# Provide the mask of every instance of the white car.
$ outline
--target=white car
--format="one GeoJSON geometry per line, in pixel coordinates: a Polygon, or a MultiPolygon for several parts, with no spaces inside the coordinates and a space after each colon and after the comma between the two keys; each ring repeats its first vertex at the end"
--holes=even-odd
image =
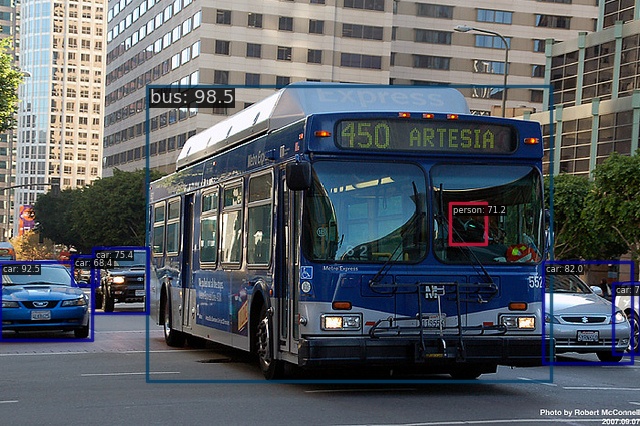
{"type": "Polygon", "coordinates": [[[625,351],[629,346],[631,329],[628,320],[621,310],[614,310],[611,303],[598,295],[578,277],[574,275],[546,275],[545,308],[545,323],[547,335],[555,339],[555,353],[573,352],[582,353],[595,353],[601,361],[616,362],[621,360],[625,351]],[[615,327],[615,341],[612,340],[614,336],[613,327],[615,327]],[[553,330],[550,329],[553,322],[553,330]]]}
{"type": "Polygon", "coordinates": [[[631,324],[632,330],[633,330],[631,343],[629,349],[633,351],[636,355],[638,352],[638,344],[640,337],[639,313],[640,311],[640,282],[620,282],[615,285],[614,303],[625,315],[631,324]],[[632,308],[632,303],[636,307],[632,308]]]}

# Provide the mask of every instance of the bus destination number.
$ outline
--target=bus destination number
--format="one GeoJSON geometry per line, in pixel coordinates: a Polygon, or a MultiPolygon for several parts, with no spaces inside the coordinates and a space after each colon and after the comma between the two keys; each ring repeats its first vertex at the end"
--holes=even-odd
{"type": "Polygon", "coordinates": [[[545,264],[545,273],[548,275],[582,275],[585,271],[585,265],[581,264],[545,264]]]}
{"type": "Polygon", "coordinates": [[[2,273],[10,275],[41,275],[41,265],[33,263],[26,263],[24,264],[8,264],[2,266],[2,273]]]}
{"type": "Polygon", "coordinates": [[[440,152],[493,153],[512,153],[516,147],[516,140],[512,127],[469,121],[429,121],[377,119],[379,120],[342,120],[337,125],[337,145],[341,148],[364,150],[385,150],[440,152]]]}
{"type": "Polygon", "coordinates": [[[235,88],[203,87],[195,87],[184,89],[180,89],[173,87],[167,88],[151,88],[149,92],[149,108],[173,108],[188,107],[211,108],[235,108],[235,88]]]}

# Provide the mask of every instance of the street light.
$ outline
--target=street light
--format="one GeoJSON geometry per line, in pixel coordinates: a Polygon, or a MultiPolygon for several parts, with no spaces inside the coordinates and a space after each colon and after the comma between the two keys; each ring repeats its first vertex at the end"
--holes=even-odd
{"type": "Polygon", "coordinates": [[[499,33],[494,31],[472,27],[465,25],[459,25],[454,28],[455,31],[460,32],[465,32],[474,31],[478,32],[485,33],[497,36],[501,39],[504,45],[505,49],[505,55],[504,78],[504,86],[502,94],[502,103],[501,107],[502,111],[502,117],[505,117],[506,109],[507,84],[508,68],[508,63],[509,47],[507,41],[505,37],[499,33]]]}

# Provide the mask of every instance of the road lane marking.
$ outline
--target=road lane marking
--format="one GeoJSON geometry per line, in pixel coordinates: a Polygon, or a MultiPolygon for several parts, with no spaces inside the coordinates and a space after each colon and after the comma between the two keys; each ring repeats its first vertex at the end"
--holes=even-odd
{"type": "Polygon", "coordinates": [[[20,401],[16,400],[7,400],[3,401],[0,401],[0,405],[1,404],[18,403],[20,401]]]}
{"type": "Polygon", "coordinates": [[[303,392],[308,393],[333,393],[354,392],[385,392],[408,391],[417,391],[417,388],[401,388],[403,389],[389,388],[374,389],[364,388],[359,388],[357,389],[336,389],[330,390],[332,389],[322,390],[308,390],[303,392]]]}
{"type": "Polygon", "coordinates": [[[563,387],[563,389],[568,390],[599,390],[604,391],[608,390],[625,391],[631,391],[636,392],[640,391],[640,388],[635,388],[613,387],[599,387],[579,386],[565,386],[567,387],[563,387]]]}
{"type": "Polygon", "coordinates": [[[559,385],[552,383],[540,381],[539,379],[534,379],[523,377],[518,377],[519,380],[528,381],[532,381],[536,382],[536,384],[544,385],[553,387],[557,387],[559,385]]]}
{"type": "MultiPolygon", "coordinates": [[[[395,423],[375,424],[367,423],[368,426],[444,426],[453,425],[494,424],[513,424],[530,423],[534,424],[547,423],[561,424],[578,425],[585,423],[602,423],[602,418],[594,419],[578,419],[574,418],[570,419],[554,418],[548,419],[505,419],[483,420],[471,420],[449,421],[434,422],[414,423],[395,423]]],[[[342,426],[363,426],[361,425],[353,424],[351,425],[339,425],[342,426]]]]}
{"type": "MultiPolygon", "coordinates": [[[[89,373],[81,374],[81,377],[108,376],[126,376],[141,375],[145,375],[148,373],[146,372],[122,372],[120,373],[89,373]]],[[[158,375],[159,374],[180,374],[180,372],[149,372],[148,374],[158,375]]]]}
{"type": "MultiPolygon", "coordinates": [[[[81,351],[59,352],[25,353],[12,353],[6,354],[0,353],[0,357],[19,356],[28,356],[63,355],[95,354],[96,353],[116,353],[127,354],[148,353],[144,350],[120,351],[111,350],[113,351],[106,350],[102,351],[81,351]]],[[[203,352],[208,350],[206,349],[170,349],[168,350],[156,350],[148,351],[150,353],[173,353],[196,352],[203,352]]]]}

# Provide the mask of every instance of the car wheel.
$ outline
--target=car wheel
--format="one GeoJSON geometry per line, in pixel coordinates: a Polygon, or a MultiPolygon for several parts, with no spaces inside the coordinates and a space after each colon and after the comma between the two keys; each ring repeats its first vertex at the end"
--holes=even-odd
{"type": "Polygon", "coordinates": [[[605,362],[618,362],[622,360],[623,356],[621,355],[613,355],[611,351],[607,351],[605,352],[597,352],[596,354],[599,360],[605,362]]]}
{"type": "Polygon", "coordinates": [[[262,305],[255,335],[256,347],[259,365],[266,379],[270,380],[282,378],[284,374],[284,366],[282,361],[275,359],[274,354],[274,344],[273,325],[270,314],[268,312],[266,306],[262,305]]]}
{"type": "Polygon", "coordinates": [[[101,290],[100,292],[96,290],[95,294],[95,298],[94,311],[97,309],[101,309],[103,306],[103,296],[101,290]]]}
{"type": "Polygon", "coordinates": [[[171,300],[169,291],[165,289],[164,293],[165,297],[164,301],[163,312],[164,322],[163,320],[164,335],[165,341],[168,346],[175,347],[180,347],[184,346],[185,339],[185,335],[181,332],[171,328],[172,323],[172,319],[171,300]]]}
{"type": "Polygon", "coordinates": [[[625,314],[632,328],[631,338],[629,346],[627,349],[628,352],[638,353],[640,334],[640,326],[639,321],[640,319],[637,314],[630,312],[626,312],[625,314]]]}
{"type": "Polygon", "coordinates": [[[80,328],[74,330],[74,334],[75,338],[83,339],[88,337],[89,335],[89,324],[87,324],[87,325],[80,328]]]}
{"type": "Polygon", "coordinates": [[[105,293],[103,297],[104,301],[104,312],[113,312],[115,303],[114,299],[110,296],[108,292],[106,293],[105,293]]]}

